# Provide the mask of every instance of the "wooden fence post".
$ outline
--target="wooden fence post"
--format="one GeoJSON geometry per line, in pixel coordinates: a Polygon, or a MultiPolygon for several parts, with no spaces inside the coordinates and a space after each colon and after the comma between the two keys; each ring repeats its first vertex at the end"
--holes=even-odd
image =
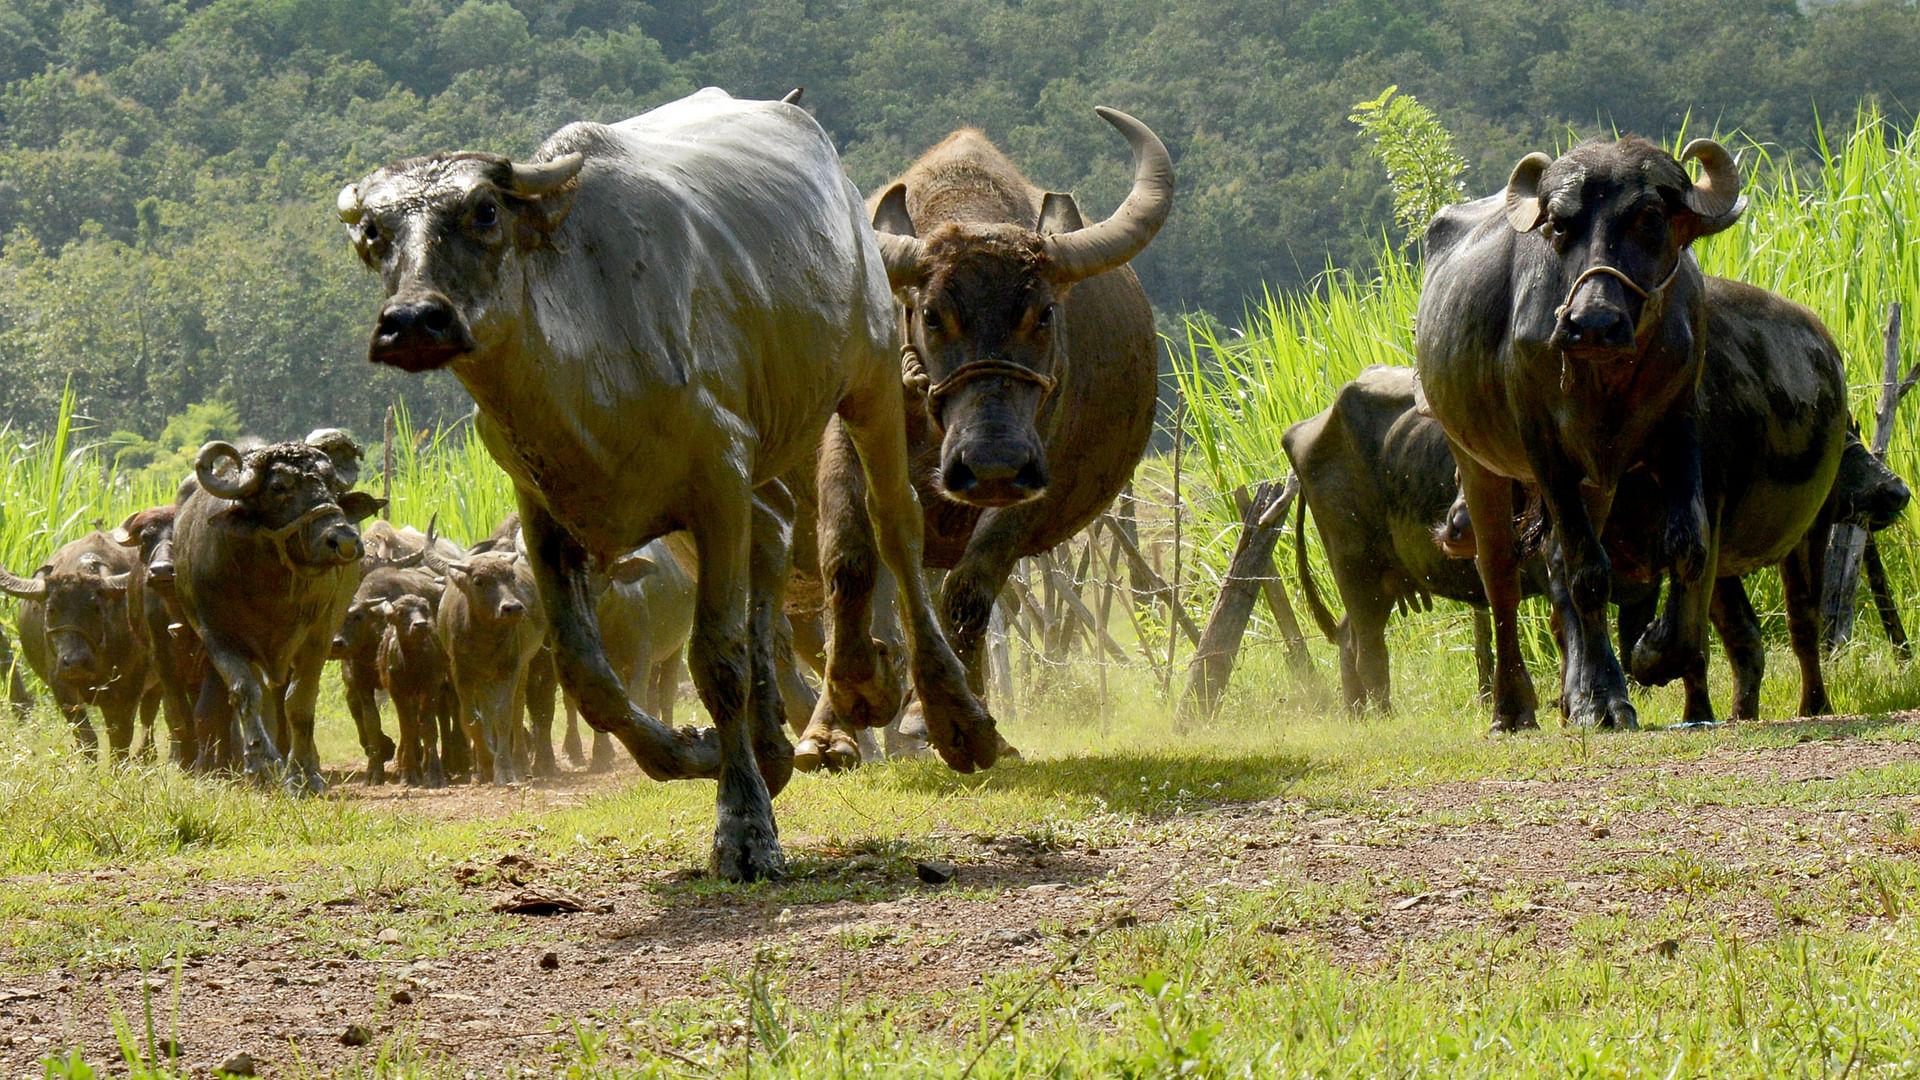
{"type": "MultiPolygon", "coordinates": [[[[1853,524],[1835,527],[1826,556],[1825,587],[1821,605],[1824,626],[1823,643],[1829,651],[1836,649],[1850,638],[1854,622],[1859,578],[1867,540],[1866,532],[1853,524]]],[[[1882,387],[1870,449],[1875,456],[1884,460],[1892,436],[1898,405],[1920,377],[1920,361],[1901,378],[1900,367],[1901,304],[1890,303],[1886,328],[1882,387]]]]}
{"type": "Polygon", "coordinates": [[[1240,535],[1226,577],[1219,591],[1197,650],[1189,665],[1187,682],[1181,705],[1182,714],[1195,709],[1204,717],[1214,716],[1230,678],[1244,633],[1262,590],[1262,578],[1272,574],[1272,552],[1284,524],[1286,510],[1298,493],[1298,483],[1291,478],[1284,484],[1272,480],[1260,484],[1242,514],[1240,535]]]}

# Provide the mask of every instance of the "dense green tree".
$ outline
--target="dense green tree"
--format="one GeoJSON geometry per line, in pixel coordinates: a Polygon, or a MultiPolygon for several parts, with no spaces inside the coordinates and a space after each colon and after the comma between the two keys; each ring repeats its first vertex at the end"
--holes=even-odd
{"type": "Polygon", "coordinates": [[[1149,120],[1174,150],[1182,179],[1174,217],[1137,266],[1163,312],[1206,308],[1233,322],[1249,294],[1307,284],[1329,264],[1362,264],[1386,234],[1401,241],[1384,175],[1347,117],[1391,84],[1419,97],[1455,137],[1469,194],[1492,189],[1524,151],[1618,128],[1663,137],[1714,126],[1793,150],[1815,141],[1817,117],[1841,117],[1868,98],[1905,123],[1920,96],[1920,3],[1890,0],[1258,0],[488,0],[0,0],[0,377],[0,422],[43,425],[69,383],[95,424],[147,438],[194,403],[222,401],[243,429],[273,437],[332,422],[371,432],[397,397],[421,420],[450,419],[469,405],[450,377],[409,378],[366,366],[363,346],[378,290],[344,244],[330,208],[339,184],[395,157],[461,146],[524,154],[571,119],[617,120],[706,84],[769,97],[799,84],[863,189],[879,185],[960,124],[980,126],[1042,187],[1074,192],[1090,214],[1107,212],[1126,191],[1125,147],[1090,111],[1110,103],[1149,120]]]}

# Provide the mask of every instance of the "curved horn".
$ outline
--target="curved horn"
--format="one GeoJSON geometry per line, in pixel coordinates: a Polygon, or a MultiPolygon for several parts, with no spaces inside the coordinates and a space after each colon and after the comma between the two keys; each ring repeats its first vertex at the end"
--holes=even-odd
{"type": "Polygon", "coordinates": [[[210,494],[230,500],[240,500],[254,493],[263,479],[258,470],[244,465],[244,460],[239,450],[229,443],[222,441],[205,443],[195,460],[195,476],[201,487],[210,494]],[[240,472],[236,478],[229,480],[216,470],[217,462],[229,458],[240,472]]]}
{"type": "Polygon", "coordinates": [[[466,564],[464,560],[456,561],[447,559],[437,549],[437,512],[430,517],[429,526],[426,533],[426,544],[421,553],[421,559],[433,573],[442,577],[448,576],[456,566],[463,569],[466,564]]]}
{"type": "Polygon", "coordinates": [[[43,598],[47,590],[47,582],[42,577],[22,578],[0,567],[0,590],[16,598],[27,600],[38,600],[43,598]]]}
{"type": "Polygon", "coordinates": [[[358,186],[350,183],[343,187],[336,197],[336,210],[341,221],[348,225],[357,225],[365,215],[358,186]]]}
{"type": "Polygon", "coordinates": [[[1055,267],[1055,280],[1064,283],[1085,279],[1123,265],[1144,249],[1157,233],[1171,210],[1175,178],[1171,158],[1161,140],[1144,124],[1126,113],[1100,106],[1095,112],[1125,137],[1133,153],[1135,171],[1132,189],[1119,208],[1106,220],[1082,230],[1046,237],[1044,242],[1055,267]]]}
{"type": "Polygon", "coordinates": [[[107,590],[116,592],[125,591],[130,587],[133,575],[131,571],[102,576],[102,584],[107,590]]]}
{"type": "Polygon", "coordinates": [[[782,103],[799,106],[804,91],[804,87],[796,87],[780,99],[782,103]]]}
{"type": "Polygon", "coordinates": [[[1513,169],[1505,193],[1505,210],[1508,222],[1518,232],[1529,232],[1538,227],[1545,216],[1544,208],[1540,202],[1538,185],[1547,168],[1552,164],[1552,159],[1544,153],[1534,152],[1522,158],[1513,169]]]}
{"type": "Polygon", "coordinates": [[[1740,197],[1741,179],[1736,159],[1719,142],[1700,137],[1689,142],[1678,157],[1682,164],[1691,159],[1699,159],[1703,175],[1692,183],[1685,196],[1687,207],[1712,226],[1725,227],[1744,209],[1745,200],[1740,197]]]}
{"type": "Polygon", "coordinates": [[[573,181],[584,163],[584,156],[576,151],[550,161],[539,163],[512,163],[510,188],[515,195],[526,198],[536,198],[560,191],[573,181]]]}

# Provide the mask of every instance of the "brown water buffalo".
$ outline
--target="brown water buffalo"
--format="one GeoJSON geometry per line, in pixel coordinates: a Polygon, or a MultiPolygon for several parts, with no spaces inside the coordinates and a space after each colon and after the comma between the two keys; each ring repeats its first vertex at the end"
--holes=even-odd
{"type": "Polygon", "coordinates": [[[325,788],[313,740],[314,708],[333,633],[351,600],[358,576],[359,536],[355,523],[375,513],[384,502],[363,492],[345,490],[327,453],[302,441],[273,444],[244,454],[222,441],[203,446],[196,460],[194,487],[181,504],[174,525],[175,586],[183,615],[204,645],[210,667],[195,714],[203,754],[214,724],[228,724],[232,742],[241,748],[247,774],[261,779],[285,763],[287,787],[293,791],[318,792],[325,788]],[[288,734],[285,756],[269,733],[268,720],[288,734]],[[227,710],[215,699],[225,695],[227,710]]]}
{"type": "Polygon", "coordinates": [[[60,547],[31,577],[22,578],[0,568],[0,590],[23,601],[19,618],[20,647],[28,664],[50,690],[79,743],[90,755],[97,752],[98,736],[86,712],[89,705],[100,709],[113,757],[124,760],[132,743],[136,714],[144,721],[149,748],[153,740],[153,717],[159,706],[159,694],[143,637],[134,633],[128,598],[136,558],[98,530],[60,547]]]}
{"type": "Polygon", "coordinates": [[[449,661],[436,631],[437,604],[424,595],[408,594],[379,602],[378,612],[386,624],[378,647],[377,668],[381,685],[394,705],[399,735],[398,768],[405,784],[432,788],[445,787],[447,780],[442,750],[466,739],[456,720],[458,706],[449,661]]]}
{"type": "Polygon", "coordinates": [[[540,691],[528,685],[547,634],[531,565],[514,551],[487,551],[448,561],[430,546],[423,555],[428,568],[447,579],[436,612],[436,637],[449,662],[460,721],[472,740],[476,783],[484,777],[501,786],[524,780],[523,758],[532,757],[534,770],[548,776],[555,771],[551,745],[552,689],[546,690],[545,731],[536,722],[530,746],[520,720],[540,691]]]}
{"type": "Polygon", "coordinates": [[[205,654],[197,637],[185,623],[175,594],[174,523],[178,507],[174,504],[138,510],[108,535],[115,543],[130,549],[135,560],[129,590],[129,614],[134,623],[134,632],[145,642],[158,685],[176,764],[183,768],[193,767],[199,758],[192,699],[197,692],[205,673],[205,654]]]}
{"type": "MultiPolygon", "coordinates": [[[[1149,244],[1171,210],[1174,176],[1170,156],[1150,129],[1124,112],[1097,110],[1129,143],[1135,164],[1132,190],[1111,218],[1088,227],[1072,197],[1035,187],[980,131],[963,128],[930,150],[872,198],[873,219],[898,302],[897,336],[908,371],[908,434],[926,532],[925,566],[948,570],[939,596],[945,628],[978,693],[985,693],[982,645],[993,604],[1018,558],[1050,550],[1096,519],[1128,481],[1151,435],[1157,398],[1158,345],[1150,306],[1129,261],[1149,244]]],[[[863,671],[882,668],[868,643],[874,560],[852,555],[868,538],[828,533],[824,540],[832,648],[856,655],[863,671]]],[[[854,765],[860,758],[852,729],[888,723],[898,694],[871,690],[852,698],[832,687],[796,749],[797,767],[854,765]]],[[[845,447],[829,442],[827,475],[852,476],[831,464],[845,447]]],[[[822,487],[821,506],[859,496],[822,487]]],[[[830,519],[859,525],[854,516],[839,512],[830,519]]]]}
{"type": "MultiPolygon", "coordinates": [[[[615,560],[608,568],[605,584],[595,603],[609,662],[640,708],[670,724],[684,666],[683,653],[693,624],[697,560],[685,534],[670,534],[615,560]]],[[[591,768],[598,771],[611,766],[612,743],[606,733],[594,732],[591,768]]],[[[574,724],[576,713],[569,702],[567,753],[578,763],[580,755],[579,737],[574,724]]]]}
{"type": "MultiPolygon", "coordinates": [[[[909,477],[889,286],[863,207],[826,134],[802,108],[783,102],[743,102],[711,88],[616,125],[569,124],[524,162],[473,152],[399,161],[342,190],[337,207],[360,257],[380,274],[388,296],[375,325],[369,359],[415,372],[448,366],[477,401],[479,435],[514,483],[540,596],[553,628],[562,680],[592,727],[613,733],[655,778],[715,777],[720,781],[712,867],[729,880],[777,876],[783,865],[770,799],[792,772],[778,695],[755,674],[772,666],[770,635],[749,632],[780,584],[754,581],[752,489],[793,469],[815,450],[828,417],[840,415],[858,446],[883,559],[906,578],[914,676],[937,747],[956,769],[989,767],[999,751],[992,720],[971,692],[914,571],[921,559],[921,523],[909,477]],[[590,566],[681,527],[692,532],[700,566],[690,667],[718,734],[674,730],[632,705],[606,659],[587,578],[590,566]]],[[[829,674],[830,684],[848,681],[844,659],[829,674]]]]}
{"type": "MultiPolygon", "coordinates": [[[[1739,172],[1730,154],[1711,140],[1694,140],[1677,159],[1642,139],[1582,143],[1557,160],[1531,153],[1516,166],[1503,193],[1440,211],[1427,231],[1425,272],[1416,318],[1416,356],[1425,405],[1449,434],[1478,537],[1477,560],[1495,622],[1494,730],[1534,727],[1536,699],[1520,655],[1515,613],[1520,594],[1511,479],[1537,486],[1553,533],[1545,553],[1564,593],[1563,698],[1576,725],[1636,727],[1624,673],[1605,629],[1612,574],[1601,538],[1621,478],[1635,466],[1649,470],[1661,490],[1650,563],[1669,573],[1684,597],[1716,577],[1702,486],[1694,394],[1707,341],[1705,287],[1687,245],[1733,224],[1741,212],[1739,172]],[[1690,180],[1683,162],[1696,157],[1704,167],[1700,181],[1690,180]]],[[[1636,650],[1655,668],[1662,653],[1697,651],[1706,613],[1698,603],[1641,640],[1636,650]]]]}

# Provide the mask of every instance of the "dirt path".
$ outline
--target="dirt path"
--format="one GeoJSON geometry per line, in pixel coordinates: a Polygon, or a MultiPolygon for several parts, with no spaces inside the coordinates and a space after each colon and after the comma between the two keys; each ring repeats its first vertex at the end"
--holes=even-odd
{"type": "MultiPolygon", "coordinates": [[[[1591,772],[1553,783],[1488,781],[1373,792],[1339,813],[1279,801],[1216,807],[1151,823],[1107,846],[1042,847],[1018,837],[940,837],[935,844],[956,869],[951,884],[924,884],[908,860],[813,849],[809,862],[867,899],[801,902],[805,890],[731,891],[637,864],[609,863],[577,914],[483,916],[447,955],[406,962],[371,959],[357,945],[370,913],[354,903],[306,914],[305,931],[248,951],[218,952],[186,962],[180,1025],[183,1059],[202,1071],[245,1049],[270,1073],[295,1058],[320,1072],[362,1061],[384,1043],[449,1056],[489,1074],[508,1062],[538,1065],[571,1036],[554,1033],[559,1018],[633,1013],[676,1002],[703,1003],[709,1042],[740,1037],[748,986],[758,969],[792,1002],[819,1008],[880,993],[892,998],[979,985],[999,972],[1032,967],[1082,978],[1068,959],[1088,936],[1153,923],[1183,909],[1263,894],[1276,899],[1262,933],[1310,936],[1344,966],[1376,969],[1445,934],[1475,928],[1547,950],[1567,947],[1582,921],[1598,916],[1654,917],[1671,905],[1709,914],[1726,933],[1766,935],[1850,895],[1858,901],[1837,917],[1854,926],[1877,918],[1874,899],[1853,869],[1859,855],[1916,842],[1885,830],[1899,813],[1920,822],[1920,793],[1851,794],[1841,781],[1920,761],[1920,742],[1829,739],[1774,749],[1720,748],[1695,761],[1591,772]],[[1767,794],[1746,801],[1716,798],[1714,786],[1748,784],[1767,794]],[[342,1045],[350,1024],[367,1028],[373,1049],[342,1045]]],[[[77,1038],[97,1061],[114,1057],[104,1014],[109,999],[137,1018],[144,979],[132,971],[0,978],[0,1075],[38,1075],[37,1058],[77,1038]]],[[[544,883],[555,868],[512,852],[492,863],[446,870],[479,910],[544,883]]],[[[449,817],[501,813],[498,800],[464,792],[408,796],[389,789],[356,796],[449,817]]],[[[544,806],[580,800],[618,779],[582,778],[522,797],[544,806]]],[[[163,1018],[173,994],[170,977],[145,981],[163,1018]]],[[[928,1025],[951,1020],[934,1007],[928,1025]]]]}

